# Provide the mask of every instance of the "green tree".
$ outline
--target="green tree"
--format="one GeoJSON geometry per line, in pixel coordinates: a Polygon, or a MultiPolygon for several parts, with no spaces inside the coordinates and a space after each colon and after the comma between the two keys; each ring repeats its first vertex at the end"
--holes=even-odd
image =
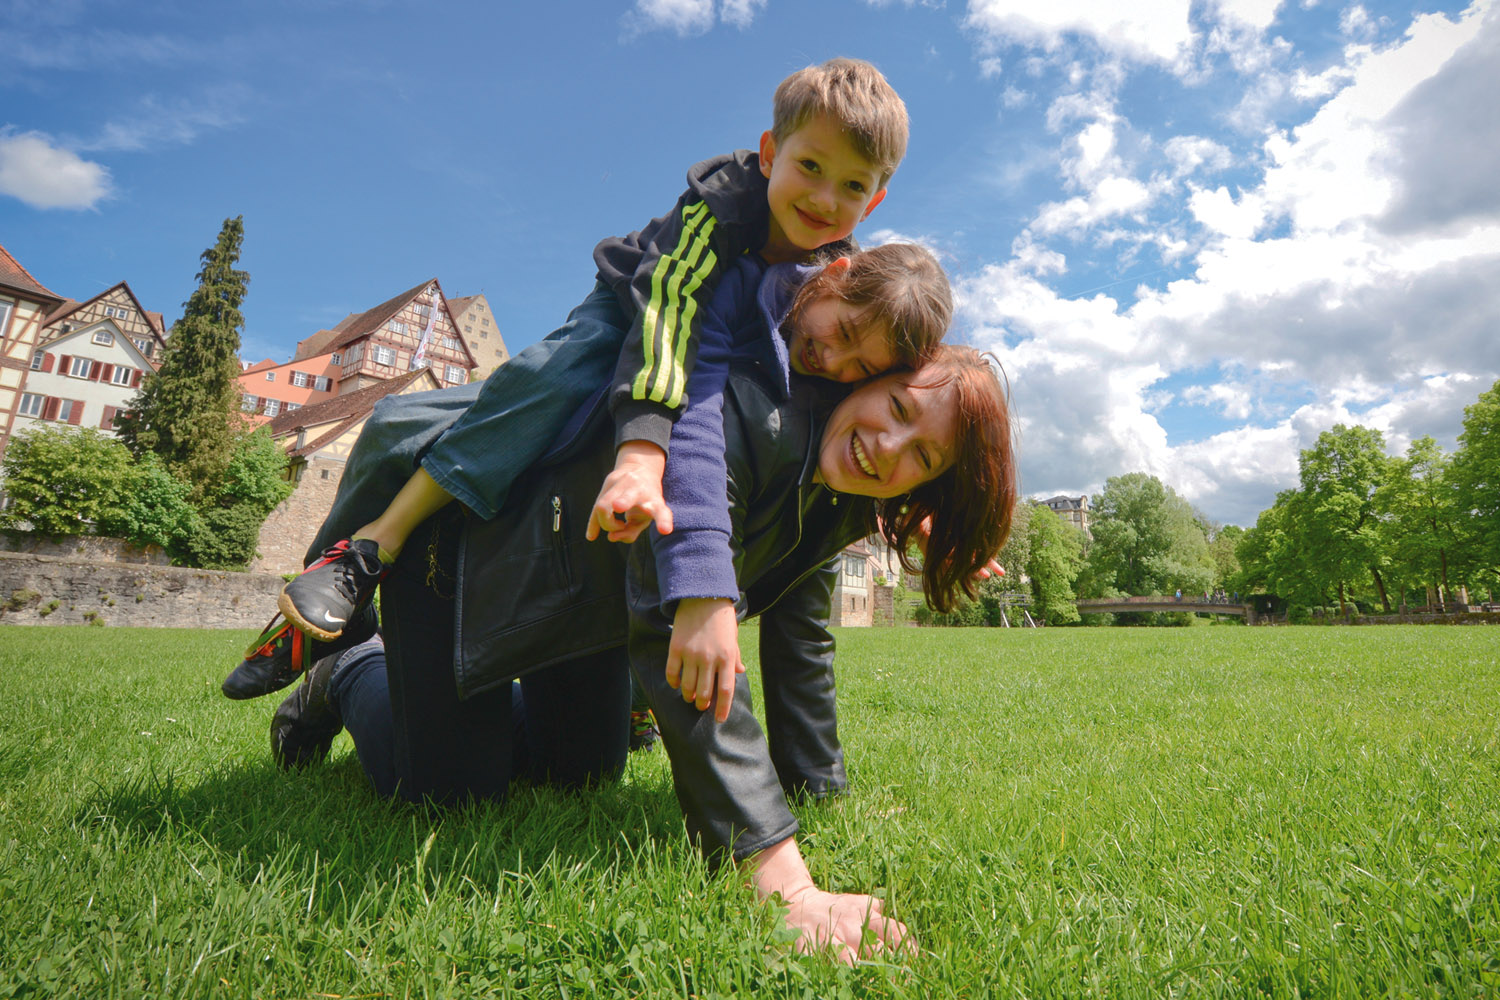
{"type": "Polygon", "coordinates": [[[202,495],[198,505],[199,520],[191,537],[184,541],[180,550],[181,560],[192,566],[221,569],[241,569],[255,556],[261,525],[270,513],[295,488],[281,476],[286,464],[285,455],[272,439],[268,430],[262,428],[252,433],[242,435],[235,441],[224,472],[202,495]]]}
{"type": "Polygon", "coordinates": [[[1080,621],[1073,585],[1083,566],[1083,534],[1079,529],[1066,522],[1044,505],[1030,505],[1028,556],[1024,569],[1030,580],[1034,613],[1049,624],[1070,624],[1080,621]]]}
{"type": "Polygon", "coordinates": [[[1302,451],[1300,461],[1301,493],[1304,501],[1302,542],[1308,547],[1310,569],[1325,587],[1337,590],[1341,613],[1347,614],[1348,586],[1366,577],[1372,578],[1386,611],[1391,607],[1381,571],[1385,558],[1375,516],[1375,495],[1386,474],[1389,463],[1380,431],[1369,428],[1339,424],[1320,434],[1313,448],[1302,451]]]}
{"type": "Polygon", "coordinates": [[[1168,594],[1179,588],[1188,593],[1200,593],[1212,587],[1215,572],[1203,531],[1190,505],[1157,478],[1141,472],[1108,479],[1095,505],[1086,573],[1080,583],[1079,592],[1091,597],[1168,594]]]}
{"type": "Polygon", "coordinates": [[[1465,408],[1465,417],[1458,450],[1453,457],[1450,470],[1456,511],[1465,521],[1466,529],[1460,555],[1467,573],[1476,584],[1482,581],[1492,588],[1500,571],[1500,380],[1480,395],[1474,404],[1465,408]]]}
{"type": "Polygon", "coordinates": [[[1239,591],[1240,561],[1236,554],[1237,546],[1245,534],[1245,530],[1237,525],[1212,526],[1208,539],[1208,554],[1213,563],[1215,571],[1215,585],[1229,592],[1239,591]]]}
{"type": "Polygon", "coordinates": [[[35,531],[51,535],[79,535],[92,533],[99,523],[118,517],[131,475],[131,456],[123,445],[93,429],[30,428],[17,435],[9,444],[4,457],[5,490],[12,502],[0,515],[0,525],[13,528],[28,525],[35,531]]]}
{"type": "Polygon", "coordinates": [[[244,235],[242,216],[224,221],[216,244],[202,253],[197,287],[184,306],[184,315],[172,327],[160,370],[147,375],[127,411],[116,418],[120,436],[135,454],[155,453],[169,470],[194,487],[195,496],[201,496],[224,470],[240,428],[239,353],[243,303],[250,275],[236,268],[244,235]]]}
{"type": "Polygon", "coordinates": [[[139,546],[158,545],[172,551],[196,530],[198,515],[188,501],[188,488],[170,475],[149,455],[137,463],[123,444],[94,430],[31,428],[16,437],[5,454],[4,471],[6,487],[12,501],[8,509],[0,513],[0,526],[32,529],[45,534],[62,535],[95,534],[123,539],[139,546]]]}
{"type": "Polygon", "coordinates": [[[1404,595],[1409,586],[1417,582],[1432,586],[1450,600],[1449,563],[1468,517],[1460,517],[1449,478],[1450,461],[1431,437],[1424,437],[1411,443],[1404,457],[1389,460],[1383,481],[1375,493],[1375,506],[1379,519],[1379,534],[1390,568],[1399,582],[1398,592],[1404,595]]]}

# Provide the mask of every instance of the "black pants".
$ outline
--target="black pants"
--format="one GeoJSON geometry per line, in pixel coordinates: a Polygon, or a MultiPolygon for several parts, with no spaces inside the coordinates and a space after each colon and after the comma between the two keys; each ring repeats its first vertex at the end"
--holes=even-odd
{"type": "Polygon", "coordinates": [[[449,802],[475,797],[502,798],[513,777],[572,788],[620,774],[627,755],[630,677],[628,654],[623,647],[585,656],[526,675],[519,685],[507,685],[460,702],[454,683],[454,603],[450,596],[460,523],[456,516],[440,516],[430,520],[410,538],[395,568],[382,585],[382,619],[386,648],[394,769],[403,799],[449,802]]]}

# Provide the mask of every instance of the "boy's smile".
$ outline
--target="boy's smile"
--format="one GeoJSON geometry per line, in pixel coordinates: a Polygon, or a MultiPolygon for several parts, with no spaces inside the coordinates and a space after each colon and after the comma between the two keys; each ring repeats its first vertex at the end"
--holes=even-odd
{"type": "Polygon", "coordinates": [[[763,134],[760,147],[760,170],[769,180],[770,234],[761,255],[771,263],[804,258],[809,251],[847,237],[884,196],[881,171],[855,149],[839,124],[828,116],[817,115],[778,143],[769,131],[763,134]]]}

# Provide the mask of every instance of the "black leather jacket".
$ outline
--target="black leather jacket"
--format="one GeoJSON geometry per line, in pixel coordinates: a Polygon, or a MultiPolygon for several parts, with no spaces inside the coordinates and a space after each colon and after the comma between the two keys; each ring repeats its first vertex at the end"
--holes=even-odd
{"type": "Polygon", "coordinates": [[[737,606],[742,619],[760,614],[760,657],[767,732],[752,717],[746,677],[740,677],[730,718],[722,724],[685,702],[663,677],[671,622],[659,599],[654,558],[648,540],[629,547],[583,541],[583,527],[599,484],[613,465],[613,438],[603,406],[597,407],[560,449],[516,484],[499,518],[469,523],[459,552],[455,678],[464,697],[576,655],[628,643],[633,668],[657,715],[690,833],[711,853],[727,849],[738,859],[791,836],[797,829],[785,793],[828,794],[842,789],[845,779],[833,698],[833,640],[827,628],[838,551],[869,531],[871,506],[862,498],[836,495],[812,482],[823,421],[842,392],[828,383],[796,379],[789,398],[772,359],[733,367],[725,393],[724,420],[734,555],[742,593],[737,606]]]}

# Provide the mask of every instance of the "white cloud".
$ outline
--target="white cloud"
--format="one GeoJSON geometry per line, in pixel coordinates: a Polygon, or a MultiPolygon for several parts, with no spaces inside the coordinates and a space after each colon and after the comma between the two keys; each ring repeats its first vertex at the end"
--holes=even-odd
{"type": "Polygon", "coordinates": [[[1126,4],[1111,0],[1079,0],[1069,3],[1040,4],[1017,0],[970,0],[965,26],[978,33],[985,43],[993,46],[1016,43],[1056,52],[1070,35],[1086,36],[1107,52],[1135,60],[1175,66],[1185,61],[1194,41],[1187,0],[1126,4]]]}
{"type": "Polygon", "coordinates": [[[621,19],[628,37],[654,30],[670,30],[683,37],[703,34],[710,30],[718,20],[740,29],[748,27],[766,4],[766,0],[649,0],[636,0],[635,7],[621,19]]]}
{"type": "Polygon", "coordinates": [[[1006,361],[1023,430],[1022,462],[1027,491],[1051,493],[1095,489],[1106,477],[1140,469],[1158,475],[1216,519],[1246,525],[1296,478],[1297,454],[1336,421],[1382,429],[1395,452],[1414,437],[1430,433],[1451,448],[1465,405],[1500,375],[1500,188],[1492,180],[1500,174],[1500,16],[1483,4],[1453,19],[1420,15],[1402,40],[1381,49],[1353,45],[1298,96],[1325,101],[1300,124],[1267,135],[1259,158],[1233,160],[1224,146],[1200,137],[1176,137],[1162,146],[1174,179],[1138,181],[1120,148],[1131,127],[1118,110],[1085,93],[1053,102],[1052,127],[1087,122],[1062,143],[1058,178],[1079,195],[1045,205],[1005,261],[958,281],[959,326],[1006,361]],[[1045,241],[1109,220],[1122,227],[1110,239],[1143,241],[1179,230],[1192,233],[1191,273],[1160,288],[1141,288],[1130,303],[1103,296],[1067,299],[1052,287],[1067,261],[1045,241]],[[1141,219],[1144,205],[1158,213],[1179,177],[1232,168],[1261,170],[1228,186],[1188,185],[1171,224],[1141,219]],[[1195,407],[1206,429],[1194,435],[1195,407]],[[1177,428],[1170,445],[1163,424],[1177,428]]]}
{"type": "Polygon", "coordinates": [[[110,173],[103,165],[86,160],[69,150],[55,145],[50,137],[38,132],[18,132],[0,129],[0,193],[14,197],[35,208],[85,209],[94,207],[111,193],[110,173]]]}
{"type": "Polygon", "coordinates": [[[757,13],[765,7],[767,0],[722,0],[720,18],[726,23],[741,29],[748,27],[753,21],[757,13]]]}

